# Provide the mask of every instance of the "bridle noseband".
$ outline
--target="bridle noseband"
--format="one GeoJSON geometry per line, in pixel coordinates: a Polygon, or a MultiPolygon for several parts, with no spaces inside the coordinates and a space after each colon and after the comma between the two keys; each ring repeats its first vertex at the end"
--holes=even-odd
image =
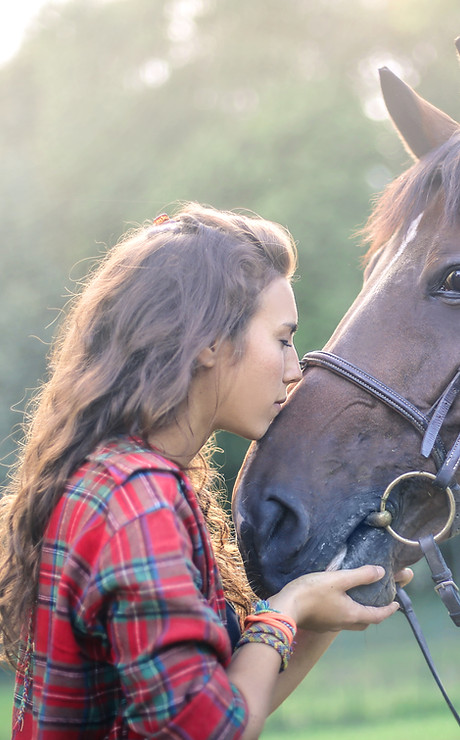
{"type": "MultiPolygon", "coordinates": [[[[371,513],[365,521],[369,526],[384,527],[394,537],[405,544],[420,546],[430,568],[436,591],[444,602],[454,623],[460,627],[460,601],[459,592],[451,573],[436,543],[446,534],[452,536],[460,532],[460,487],[455,480],[455,475],[460,463],[460,433],[448,452],[440,435],[447,415],[460,392],[460,368],[426,415],[404,397],[371,375],[341,357],[326,351],[313,351],[306,354],[301,361],[302,373],[310,366],[322,367],[353,383],[398,413],[414,426],[422,436],[421,453],[425,458],[433,457],[436,468],[436,476],[426,471],[410,471],[392,480],[381,497],[380,511],[371,513]],[[401,536],[391,527],[392,517],[386,506],[387,497],[399,482],[415,477],[428,479],[431,484],[447,495],[449,506],[449,516],[442,530],[435,535],[424,536],[417,540],[410,540],[401,536]]],[[[453,715],[460,726],[460,717],[453,706],[439,678],[418,621],[415,616],[410,599],[403,589],[397,586],[397,598],[421,649],[430,670],[453,715]]]]}
{"type": "Polygon", "coordinates": [[[323,351],[313,351],[306,354],[301,361],[301,367],[303,372],[310,366],[317,366],[325,368],[348,380],[364,390],[397,412],[413,425],[422,435],[422,443],[421,452],[424,457],[433,457],[437,470],[436,483],[441,489],[451,484],[460,461],[460,433],[448,454],[439,433],[447,414],[460,391],[460,368],[430,410],[426,415],[401,395],[368,373],[362,370],[348,361],[334,354],[323,351]]]}

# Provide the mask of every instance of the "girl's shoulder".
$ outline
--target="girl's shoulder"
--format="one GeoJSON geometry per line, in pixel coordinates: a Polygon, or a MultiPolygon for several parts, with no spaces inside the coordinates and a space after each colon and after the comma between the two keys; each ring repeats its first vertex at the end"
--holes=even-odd
{"type": "Polygon", "coordinates": [[[121,483],[130,476],[144,470],[157,471],[161,473],[168,473],[188,484],[186,477],[177,465],[154,450],[138,437],[121,435],[103,442],[86,458],[89,462],[97,465],[109,471],[114,480],[121,483]]]}
{"type": "Polygon", "coordinates": [[[103,443],[94,450],[69,480],[62,504],[68,510],[73,509],[80,511],[84,519],[92,519],[94,514],[105,520],[112,528],[118,529],[130,521],[150,512],[168,509],[181,517],[188,517],[190,505],[194,498],[194,492],[188,480],[178,466],[160,455],[135,437],[119,436],[103,443]]]}

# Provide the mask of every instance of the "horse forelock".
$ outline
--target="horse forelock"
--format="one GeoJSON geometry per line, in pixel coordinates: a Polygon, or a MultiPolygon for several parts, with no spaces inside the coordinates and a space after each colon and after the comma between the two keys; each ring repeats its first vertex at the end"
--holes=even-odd
{"type": "Polygon", "coordinates": [[[397,233],[405,234],[413,221],[437,199],[442,198],[444,206],[438,210],[439,215],[433,223],[433,229],[440,230],[446,227],[451,228],[459,225],[460,219],[460,130],[441,146],[425,156],[387,186],[378,200],[374,209],[361,233],[363,243],[371,245],[363,259],[364,266],[368,263],[371,257],[397,233]]]}

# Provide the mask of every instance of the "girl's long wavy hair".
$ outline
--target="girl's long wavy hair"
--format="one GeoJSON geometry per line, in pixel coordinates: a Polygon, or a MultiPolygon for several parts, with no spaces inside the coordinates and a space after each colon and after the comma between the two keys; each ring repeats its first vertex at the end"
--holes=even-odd
{"type": "MultiPolygon", "coordinates": [[[[64,491],[67,479],[99,443],[117,434],[137,435],[147,442],[149,435],[173,422],[178,407],[185,403],[200,351],[219,341],[232,340],[236,359],[244,352],[245,329],[258,307],[260,294],[277,277],[291,278],[295,269],[296,249],[290,234],[282,227],[252,215],[219,211],[196,204],[186,204],[170,219],[131,231],[98,263],[78,295],[71,302],[49,358],[49,376],[36,393],[28,408],[23,443],[2,502],[0,522],[0,628],[4,653],[13,665],[17,662],[24,621],[32,608],[37,594],[41,546],[50,515],[64,491]]],[[[247,610],[252,596],[228,521],[210,482],[209,450],[194,459],[187,472],[192,477],[211,535],[226,595],[242,614],[247,610]]]]}

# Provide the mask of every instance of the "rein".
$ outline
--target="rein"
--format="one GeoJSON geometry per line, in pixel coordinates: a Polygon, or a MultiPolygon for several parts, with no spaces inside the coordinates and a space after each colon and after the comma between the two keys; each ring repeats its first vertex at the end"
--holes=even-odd
{"type": "MultiPolygon", "coordinates": [[[[460,599],[459,590],[437,544],[444,535],[460,533],[460,487],[454,479],[460,460],[460,433],[448,452],[440,435],[446,416],[460,392],[460,368],[426,415],[409,401],[376,378],[335,354],[323,351],[314,351],[306,354],[301,361],[302,373],[310,366],[322,367],[351,382],[364,390],[401,415],[418,430],[422,437],[421,454],[426,458],[432,457],[436,467],[436,475],[423,471],[411,471],[397,477],[387,487],[381,498],[380,511],[370,513],[365,522],[370,526],[386,528],[390,535],[405,544],[420,547],[429,566],[436,591],[442,600],[456,626],[460,626],[460,599]],[[411,478],[424,478],[446,495],[449,503],[449,515],[444,527],[435,535],[430,535],[414,540],[403,537],[392,528],[392,515],[386,508],[387,499],[394,487],[400,482],[411,478]]],[[[434,679],[456,721],[460,726],[460,717],[449,698],[436,670],[427,644],[408,595],[401,587],[396,586],[396,596],[402,611],[406,617],[434,679]]]]}

